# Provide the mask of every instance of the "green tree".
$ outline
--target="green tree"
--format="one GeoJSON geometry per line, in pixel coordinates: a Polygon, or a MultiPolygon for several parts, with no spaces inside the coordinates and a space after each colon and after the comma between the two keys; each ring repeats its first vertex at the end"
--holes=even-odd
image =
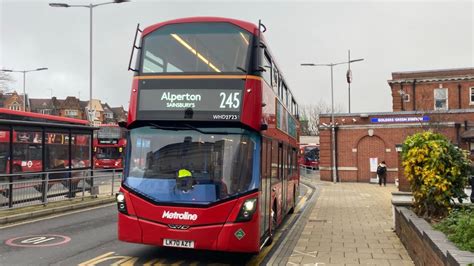
{"type": "Polygon", "coordinates": [[[468,196],[463,192],[466,185],[471,163],[468,156],[468,152],[461,149],[452,144],[446,137],[440,134],[426,131],[421,133],[417,133],[407,138],[403,145],[403,165],[405,175],[409,181],[414,198],[414,211],[420,216],[427,218],[432,218],[439,219],[448,215],[454,203],[452,199],[457,198],[460,202],[468,196]]]}

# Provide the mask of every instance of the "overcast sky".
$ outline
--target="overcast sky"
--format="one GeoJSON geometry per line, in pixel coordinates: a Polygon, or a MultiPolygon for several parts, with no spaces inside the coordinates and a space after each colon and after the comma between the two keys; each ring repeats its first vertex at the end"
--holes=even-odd
{"type": "MultiPolygon", "coordinates": [[[[474,1],[229,1],[168,1],[134,0],[128,3],[106,5],[94,8],[93,37],[94,64],[93,79],[93,96],[116,106],[128,106],[132,73],[127,71],[132,41],[137,23],[142,27],[172,19],[193,16],[212,16],[229,17],[256,23],[260,18],[267,28],[266,36],[271,50],[299,104],[306,104],[331,101],[330,78],[330,69],[326,67],[306,68],[299,66],[303,62],[326,63],[347,61],[347,50],[351,50],[351,59],[362,58],[366,60],[351,65],[353,76],[351,99],[351,112],[390,111],[392,107],[390,90],[387,82],[393,72],[470,67],[474,67],[474,1]]],[[[50,1],[74,4],[89,4],[90,1],[74,0],[0,0],[0,68],[22,70],[48,66],[49,70],[27,74],[26,92],[35,98],[56,96],[62,99],[69,95],[78,96],[83,100],[89,100],[89,10],[85,8],[54,8],[47,6],[50,1]]],[[[348,93],[345,77],[347,65],[334,67],[334,102],[347,112],[348,93]]],[[[21,92],[23,88],[22,74],[13,74],[17,82],[10,84],[14,89],[21,92]]],[[[92,3],[108,2],[97,0],[92,3]]]]}

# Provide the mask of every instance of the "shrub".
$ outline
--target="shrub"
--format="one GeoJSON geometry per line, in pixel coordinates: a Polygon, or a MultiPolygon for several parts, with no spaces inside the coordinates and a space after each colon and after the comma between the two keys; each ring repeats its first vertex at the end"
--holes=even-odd
{"type": "Polygon", "coordinates": [[[404,143],[402,151],[404,172],[410,184],[414,199],[414,211],[421,217],[439,219],[445,217],[452,208],[453,203],[453,198],[457,198],[460,202],[468,196],[463,192],[466,185],[471,163],[468,157],[468,153],[453,145],[447,138],[440,134],[428,131],[420,133],[417,133],[407,138],[404,143]]]}
{"type": "Polygon", "coordinates": [[[438,224],[434,225],[434,228],[441,231],[447,235],[448,239],[458,246],[460,249],[469,251],[474,253],[474,208],[460,208],[456,209],[438,224]]]}

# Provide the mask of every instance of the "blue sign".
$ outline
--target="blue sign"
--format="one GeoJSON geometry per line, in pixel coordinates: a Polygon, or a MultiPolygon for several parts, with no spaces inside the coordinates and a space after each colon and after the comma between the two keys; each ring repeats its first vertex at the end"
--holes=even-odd
{"type": "Polygon", "coordinates": [[[389,117],[375,118],[371,118],[371,122],[374,123],[397,123],[416,122],[426,122],[430,120],[429,117],[430,116],[424,116],[420,117],[389,117]]]}

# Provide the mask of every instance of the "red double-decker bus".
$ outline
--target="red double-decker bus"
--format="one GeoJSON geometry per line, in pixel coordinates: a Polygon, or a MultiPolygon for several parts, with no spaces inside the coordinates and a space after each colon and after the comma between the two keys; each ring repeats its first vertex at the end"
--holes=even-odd
{"type": "Polygon", "coordinates": [[[300,146],[300,165],[308,169],[314,169],[318,170],[319,168],[319,152],[320,150],[319,145],[315,144],[308,144],[306,145],[300,146]]]}
{"type": "Polygon", "coordinates": [[[95,132],[96,134],[94,138],[94,168],[111,169],[118,169],[123,168],[123,157],[124,151],[126,144],[125,132],[123,128],[121,128],[116,125],[100,125],[99,130],[95,132]]]}
{"type": "Polygon", "coordinates": [[[174,20],[153,25],[143,29],[132,88],[128,121],[126,126],[129,131],[123,183],[117,197],[118,211],[118,236],[121,241],[171,247],[255,253],[271,240],[284,217],[294,209],[299,189],[298,154],[299,125],[297,104],[270,52],[259,26],[239,20],[209,17],[199,17],[174,20]]]}

